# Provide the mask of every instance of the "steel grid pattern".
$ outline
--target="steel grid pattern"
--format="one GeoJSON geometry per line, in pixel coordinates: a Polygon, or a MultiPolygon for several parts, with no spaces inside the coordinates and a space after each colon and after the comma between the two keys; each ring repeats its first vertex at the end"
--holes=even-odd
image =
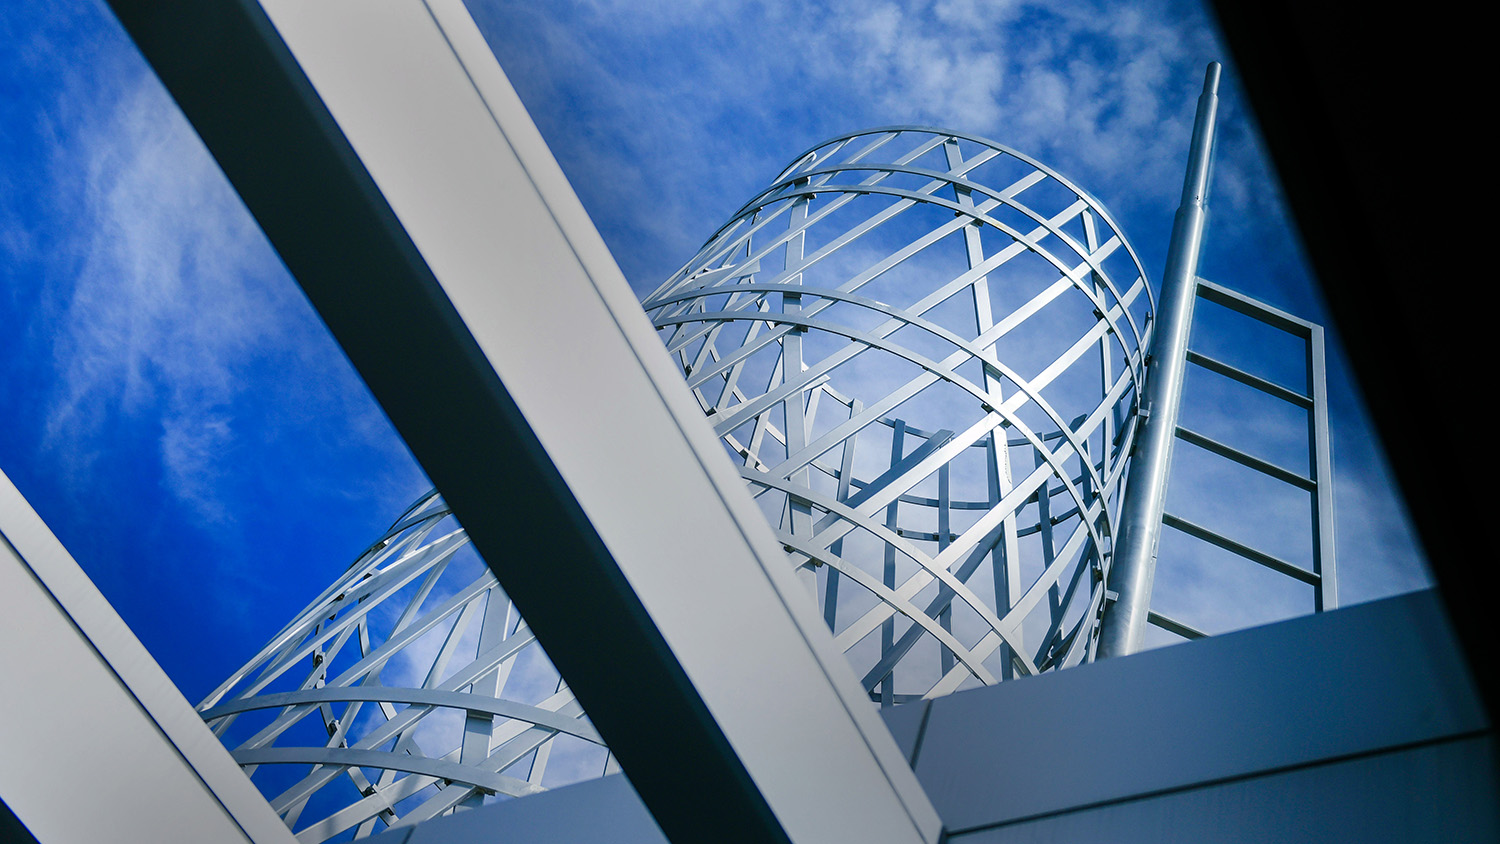
{"type": "Polygon", "coordinates": [[[480,803],[489,795],[519,796],[539,792],[558,745],[567,761],[561,782],[598,775],[611,764],[602,741],[487,567],[468,549],[469,540],[435,491],[424,494],[327,589],[196,708],[302,842],[320,842],[350,832],[358,839],[401,822],[414,822],[480,803]],[[590,758],[602,763],[580,770],[590,758]]]}
{"type": "Polygon", "coordinates": [[[901,126],[848,134],[808,150],[710,237],[695,256],[643,303],[710,422],[769,518],[870,696],[886,705],[1090,660],[1095,645],[1152,320],[1153,294],[1136,254],[1100,202],[1036,160],[988,140],[952,131],[901,126]]]}
{"type": "MultiPolygon", "coordinates": [[[[1311,587],[1311,609],[1318,613],[1338,607],[1331,435],[1329,430],[1324,328],[1199,277],[1194,280],[1194,295],[1300,339],[1305,357],[1303,385],[1295,388],[1283,386],[1186,347],[1184,362],[1227,378],[1307,412],[1307,471],[1289,469],[1179,424],[1173,429],[1176,438],[1289,487],[1308,492],[1311,549],[1306,565],[1281,558],[1164,509],[1161,524],[1311,587]]],[[[1146,622],[1188,640],[1208,635],[1189,624],[1151,609],[1146,622]]]]}
{"type": "MultiPolygon", "coordinates": [[[[1136,430],[1148,417],[1137,411],[1157,314],[1149,282],[1125,236],[1096,199],[1030,157],[972,135],[918,127],[891,127],[841,136],[807,151],[708,239],[698,254],[643,303],[707,417],[767,516],[872,700],[886,706],[1090,661],[1096,656],[1136,430]]],[[[490,795],[517,796],[539,792],[560,742],[566,771],[550,786],[610,770],[607,748],[435,491],[424,494],[324,592],[197,708],[302,842],[358,837],[480,804],[490,795]]],[[[1164,523],[1315,586],[1315,610],[1335,605],[1330,472],[1320,328],[1198,279],[1196,292],[1308,340],[1308,396],[1187,351],[1185,358],[1309,409],[1312,476],[1306,478],[1178,426],[1176,436],[1314,494],[1315,556],[1308,571],[1168,514],[1164,523]]],[[[1204,633],[1151,610],[1148,622],[1190,639],[1204,633]]]]}
{"type": "MultiPolygon", "coordinates": [[[[1132,249],[1099,202],[1030,158],[980,138],[944,131],[899,126],[836,138],[808,152],[743,209],[644,304],[689,383],[822,605],[824,617],[875,699],[884,705],[1091,660],[1151,320],[1151,290],[1132,249]]],[[[612,765],[600,738],[435,491],[424,494],[320,596],[198,706],[201,714],[303,842],[372,833],[478,804],[488,795],[521,796],[539,791],[558,741],[596,746],[599,773],[612,765]]]]}

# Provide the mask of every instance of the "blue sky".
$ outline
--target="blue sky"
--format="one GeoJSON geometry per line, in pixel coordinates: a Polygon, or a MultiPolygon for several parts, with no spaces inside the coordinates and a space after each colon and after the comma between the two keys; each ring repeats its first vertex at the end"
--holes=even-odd
{"type": "MultiPolygon", "coordinates": [[[[0,316],[0,463],[191,700],[199,699],[330,581],[426,484],[421,473],[187,125],[107,12],[97,2],[35,3],[0,2],[0,316]]],[[[689,258],[704,237],[802,150],[831,135],[878,125],[923,122],[985,135],[1043,160],[1094,193],[1115,213],[1152,274],[1160,273],[1204,64],[1225,58],[1199,5],[1188,3],[774,3],[472,2],[474,14],[633,286],[644,294],[689,258]]],[[[1203,275],[1316,321],[1322,308],[1229,65],[1203,275]]],[[[1426,574],[1338,352],[1331,373],[1343,602],[1356,602],[1426,586],[1426,574]]],[[[1273,459],[1298,449],[1271,412],[1212,378],[1194,377],[1187,398],[1193,424],[1273,459]]],[[[1219,630],[1270,619],[1291,605],[1262,596],[1254,576],[1220,583],[1185,576],[1173,599],[1197,606],[1219,630]]],[[[1281,505],[1267,498],[1200,494],[1216,486],[1208,474],[1174,483],[1174,496],[1247,536],[1274,542],[1281,505]]],[[[1288,358],[1251,329],[1205,314],[1216,329],[1194,344],[1263,373],[1284,374],[1288,358]]]]}

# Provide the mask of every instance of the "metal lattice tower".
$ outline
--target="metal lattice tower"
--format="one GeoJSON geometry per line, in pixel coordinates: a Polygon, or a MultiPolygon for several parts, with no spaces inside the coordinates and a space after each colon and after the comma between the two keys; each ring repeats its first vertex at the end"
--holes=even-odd
{"type": "MultiPolygon", "coordinates": [[[[805,152],[711,236],[695,256],[642,303],[655,327],[872,700],[884,707],[1137,650],[1147,622],[1187,639],[1204,632],[1150,608],[1158,539],[1165,525],[1312,587],[1315,611],[1335,606],[1331,471],[1321,328],[1198,278],[1219,67],[1212,64],[1200,102],[1188,172],[1158,309],[1146,274],[1122,230],[1096,199],[1035,159],[985,139],[946,130],[901,126],[842,135],[805,152]],[[1311,495],[1311,566],[1276,557],[1163,509],[1173,444],[1180,439],[1311,495]],[[1293,471],[1177,424],[1177,407],[1189,363],[1308,410],[1308,473],[1293,471]],[[1307,389],[1289,389],[1187,348],[1197,298],[1215,302],[1306,342],[1307,389]]],[[[341,577],[197,708],[303,842],[373,832],[616,770],[602,740],[436,492],[422,495],[341,577]]]]}
{"type": "Polygon", "coordinates": [[[991,141],[943,130],[897,127],[838,137],[807,152],[714,234],[695,257],[643,303],[698,399],[818,600],[827,623],[873,697],[887,704],[1075,663],[1090,658],[1104,590],[1151,319],[1151,292],[1138,258],[1111,216],[1088,194],[1039,162],[991,141]]]}
{"type": "Polygon", "coordinates": [[[402,821],[415,822],[480,802],[490,795],[523,796],[553,786],[599,775],[611,764],[601,740],[513,607],[435,491],[420,498],[320,596],[197,707],[302,841],[323,841],[351,830],[360,838],[402,821]],[[555,748],[566,762],[550,777],[555,748]]]}

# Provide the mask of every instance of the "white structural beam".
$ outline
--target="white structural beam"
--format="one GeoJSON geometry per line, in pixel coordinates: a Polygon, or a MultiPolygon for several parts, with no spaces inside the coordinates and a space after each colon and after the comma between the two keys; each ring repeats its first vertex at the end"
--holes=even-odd
{"type": "Polygon", "coordinates": [[[291,834],[205,724],[9,480],[0,473],[0,713],[0,796],[40,844],[94,841],[151,844],[165,840],[292,844],[291,834]]]}
{"type": "Polygon", "coordinates": [[[658,822],[673,841],[936,842],[942,832],[937,815],[802,591],[769,527],[725,456],[591,222],[460,1],[367,3],[347,0],[167,4],[116,0],[114,9],[189,117],[576,693],[658,822]]]}

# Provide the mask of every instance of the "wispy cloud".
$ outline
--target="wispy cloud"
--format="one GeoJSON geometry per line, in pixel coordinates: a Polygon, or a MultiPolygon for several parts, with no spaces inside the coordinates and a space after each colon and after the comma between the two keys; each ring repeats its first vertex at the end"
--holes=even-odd
{"type": "Polygon", "coordinates": [[[58,375],[48,413],[44,440],[83,483],[101,451],[139,445],[122,441],[121,418],[153,420],[156,456],[165,488],[192,509],[202,524],[224,528],[235,517],[229,476],[251,442],[271,442],[323,414],[337,419],[376,415],[364,428],[389,452],[389,430],[285,273],[275,255],[205,150],[155,80],[138,73],[112,92],[94,91],[93,107],[83,107],[56,159],[59,171],[84,174],[85,187],[71,244],[77,275],[55,279],[50,302],[51,349],[58,375]]]}
{"type": "Polygon", "coordinates": [[[226,409],[234,395],[233,359],[244,355],[254,339],[274,330],[275,315],[250,305],[238,280],[249,274],[264,277],[268,270],[266,255],[256,253],[255,232],[235,206],[237,200],[213,175],[212,166],[169,112],[159,93],[140,79],[111,110],[79,127],[73,161],[63,161],[87,174],[86,212],[90,218],[79,221],[81,269],[63,304],[53,349],[61,377],[47,427],[48,442],[66,446],[78,470],[85,471],[95,449],[110,447],[104,435],[112,412],[134,413],[164,404],[159,452],[171,486],[211,522],[224,519],[212,491],[217,481],[212,456],[231,442],[231,421],[226,409]]]}
{"type": "MultiPolygon", "coordinates": [[[[1168,222],[1178,190],[1194,104],[1205,63],[1218,55],[1202,9],[1194,5],[954,1],[899,3],[726,3],[686,10],[610,2],[554,4],[544,13],[521,3],[475,1],[471,5],[635,285],[648,290],[706,235],[705,209],[722,217],[803,147],[843,131],[900,123],[933,124],[984,135],[1046,161],[1102,196],[1119,213],[1148,207],[1168,222]]],[[[1240,155],[1231,142],[1224,159],[1240,155]]]]}

